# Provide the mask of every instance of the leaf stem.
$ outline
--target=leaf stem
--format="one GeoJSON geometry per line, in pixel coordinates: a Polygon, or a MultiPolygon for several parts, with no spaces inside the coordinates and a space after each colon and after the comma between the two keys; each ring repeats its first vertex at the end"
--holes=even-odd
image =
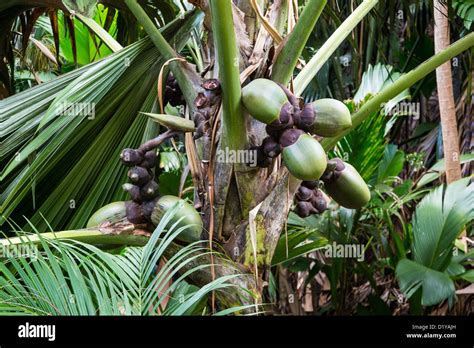
{"type": "Polygon", "coordinates": [[[360,5],[357,8],[338,28],[317,52],[301,71],[295,79],[294,83],[295,93],[297,95],[301,95],[306,87],[325,63],[344,40],[360,22],[364,19],[366,15],[378,2],[378,0],[364,0],[364,2],[360,5]]]}
{"type": "Polygon", "coordinates": [[[347,134],[353,129],[362,123],[368,117],[382,108],[385,103],[413,85],[422,79],[441,65],[469,48],[474,46],[474,33],[471,33],[449,46],[444,50],[436,54],[418,66],[418,67],[403,75],[393,83],[387,86],[361,107],[352,117],[352,127],[338,137],[332,138],[326,138],[321,142],[325,150],[329,150],[333,148],[341,138],[347,134]]]}
{"type": "Polygon", "coordinates": [[[197,73],[187,68],[187,63],[174,58],[179,58],[178,54],[166,40],[150,18],[137,1],[138,0],[125,0],[126,4],[137,20],[144,28],[159,51],[163,56],[165,60],[173,60],[169,64],[171,70],[176,79],[189,107],[193,109],[193,102],[197,95],[197,85],[196,83],[199,79],[197,73]]]}
{"type": "Polygon", "coordinates": [[[212,27],[217,58],[219,74],[219,78],[222,86],[222,102],[223,106],[222,129],[222,145],[232,150],[244,149],[247,142],[247,136],[245,119],[241,104],[241,91],[239,65],[239,56],[233,22],[232,4],[232,0],[211,0],[210,3],[212,27]]]}
{"type": "Polygon", "coordinates": [[[282,49],[277,58],[272,71],[272,80],[279,83],[286,85],[289,83],[300,56],[315,25],[327,2],[327,0],[309,0],[303,10],[301,15],[292,32],[285,41],[282,49]]]}
{"type": "Polygon", "coordinates": [[[42,239],[69,239],[91,244],[122,245],[128,245],[143,246],[148,242],[149,238],[141,235],[127,234],[106,234],[98,230],[89,230],[86,229],[82,230],[74,230],[55,232],[51,232],[27,235],[2,239],[0,239],[0,245],[4,247],[12,245],[18,245],[26,243],[40,244],[42,239]]]}

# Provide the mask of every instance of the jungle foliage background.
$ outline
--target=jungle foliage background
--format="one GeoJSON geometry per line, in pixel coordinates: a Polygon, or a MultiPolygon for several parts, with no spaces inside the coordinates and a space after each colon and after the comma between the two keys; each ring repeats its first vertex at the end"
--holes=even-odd
{"type": "MultiPolygon", "coordinates": [[[[370,186],[373,197],[368,206],[356,211],[333,205],[323,214],[302,219],[290,211],[266,275],[257,312],[300,315],[435,314],[470,314],[474,306],[472,234],[473,188],[469,183],[472,167],[474,48],[470,49],[450,60],[463,179],[445,187],[442,133],[435,71],[429,74],[375,113],[337,143],[329,155],[345,159],[355,167],[370,186]],[[326,258],[323,247],[334,244],[364,244],[364,262],[349,258],[326,258]],[[425,259],[451,253],[446,264],[425,259]],[[416,108],[404,111],[396,106],[408,104],[416,108]],[[457,231],[464,231],[467,239],[459,240],[457,231]]],[[[109,202],[128,199],[120,186],[127,180],[126,171],[118,159],[123,147],[136,147],[164,130],[141,112],[159,112],[159,96],[169,70],[159,49],[147,38],[147,34],[123,1],[44,1],[10,1],[0,3],[0,110],[1,226],[4,236],[83,229],[92,213],[109,202]],[[95,104],[95,117],[54,118],[48,110],[66,94],[70,102],[95,104]]],[[[242,292],[238,279],[252,275],[253,268],[244,269],[222,254],[211,253],[237,271],[215,277],[207,248],[199,243],[178,249],[172,242],[173,230],[158,238],[164,226],[158,226],[151,239],[126,248],[94,245],[81,241],[40,240],[41,257],[35,260],[10,258],[0,266],[0,285],[0,306],[0,314],[227,314],[250,311],[253,300],[215,304],[214,294],[242,292]]],[[[351,32],[301,94],[305,102],[328,97],[344,101],[353,112],[387,85],[434,55],[434,1],[390,0],[379,2],[351,32]]],[[[217,65],[205,0],[148,0],[139,2],[172,47],[204,76],[217,65]]],[[[266,74],[276,53],[272,38],[258,19],[250,0],[236,0],[240,19],[235,26],[242,68],[255,65],[249,74],[266,74]]],[[[184,137],[160,146],[157,174],[161,195],[172,194],[193,200],[195,185],[184,137]]],[[[328,1],[305,46],[295,72],[295,76],[362,1],[328,1]]],[[[299,0],[256,0],[259,8],[283,38],[291,31],[307,1],[299,0]]],[[[473,32],[474,2],[450,0],[447,4],[451,43],[473,32]]],[[[182,110],[167,104],[165,113],[179,115],[182,110]]]]}

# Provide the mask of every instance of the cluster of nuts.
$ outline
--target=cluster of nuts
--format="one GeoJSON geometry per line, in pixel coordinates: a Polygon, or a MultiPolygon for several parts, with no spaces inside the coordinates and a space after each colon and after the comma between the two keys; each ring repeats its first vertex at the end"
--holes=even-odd
{"type": "Polygon", "coordinates": [[[126,214],[129,221],[135,224],[150,222],[150,217],[153,210],[158,193],[158,185],[155,180],[154,171],[157,157],[155,148],[147,148],[145,144],[137,149],[132,149],[128,148],[123,150],[120,156],[123,164],[130,168],[128,172],[128,177],[131,183],[127,183],[123,185],[123,189],[129,193],[132,201],[127,206],[127,210],[126,214]]]}
{"type": "Polygon", "coordinates": [[[194,101],[194,104],[198,110],[195,112],[193,116],[196,129],[194,136],[194,139],[198,139],[205,135],[209,136],[211,127],[210,126],[210,119],[213,112],[213,108],[220,103],[221,91],[221,85],[218,79],[206,79],[201,85],[203,91],[198,93],[198,94],[194,101]]]}
{"type": "Polygon", "coordinates": [[[288,100],[281,108],[280,113],[278,118],[266,126],[266,131],[268,135],[262,142],[260,146],[254,147],[257,151],[257,165],[260,167],[266,167],[270,165],[273,158],[277,157],[282,152],[283,148],[290,146],[296,142],[300,135],[311,130],[311,126],[314,122],[315,118],[315,111],[312,104],[304,104],[301,99],[296,98],[285,86],[279,85],[285,94],[288,100]]]}
{"type": "Polygon", "coordinates": [[[185,102],[183,94],[179,86],[177,81],[171,72],[170,71],[167,78],[164,96],[164,102],[165,106],[168,103],[173,106],[183,105],[185,102]]]}
{"type": "Polygon", "coordinates": [[[295,211],[300,217],[304,218],[312,214],[319,214],[323,212],[327,209],[327,203],[323,195],[321,190],[319,190],[319,181],[303,181],[296,194],[294,199],[295,201],[296,207],[295,211]]]}

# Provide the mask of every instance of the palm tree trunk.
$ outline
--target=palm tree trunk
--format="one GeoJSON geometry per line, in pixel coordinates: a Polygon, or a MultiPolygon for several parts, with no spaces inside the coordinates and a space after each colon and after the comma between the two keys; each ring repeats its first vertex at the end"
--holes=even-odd
{"type": "MultiPolygon", "coordinates": [[[[459,140],[453,92],[451,62],[447,62],[436,69],[437,85],[441,121],[446,174],[446,179],[448,184],[461,178],[461,172],[459,148],[459,140]]],[[[434,8],[435,29],[434,27],[435,52],[438,53],[447,47],[450,43],[450,29],[448,19],[448,7],[443,0],[436,0],[434,8]]]]}

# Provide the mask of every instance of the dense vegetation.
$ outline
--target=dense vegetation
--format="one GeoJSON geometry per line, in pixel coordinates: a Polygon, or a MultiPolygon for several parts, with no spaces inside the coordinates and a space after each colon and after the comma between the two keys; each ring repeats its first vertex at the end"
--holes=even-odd
{"type": "Polygon", "coordinates": [[[471,314],[474,297],[473,241],[474,187],[471,183],[474,53],[474,4],[461,1],[436,1],[236,0],[80,0],[10,0],[0,4],[0,169],[0,225],[3,233],[0,272],[0,314],[65,315],[222,315],[238,313],[313,315],[356,314],[471,314]]]}

